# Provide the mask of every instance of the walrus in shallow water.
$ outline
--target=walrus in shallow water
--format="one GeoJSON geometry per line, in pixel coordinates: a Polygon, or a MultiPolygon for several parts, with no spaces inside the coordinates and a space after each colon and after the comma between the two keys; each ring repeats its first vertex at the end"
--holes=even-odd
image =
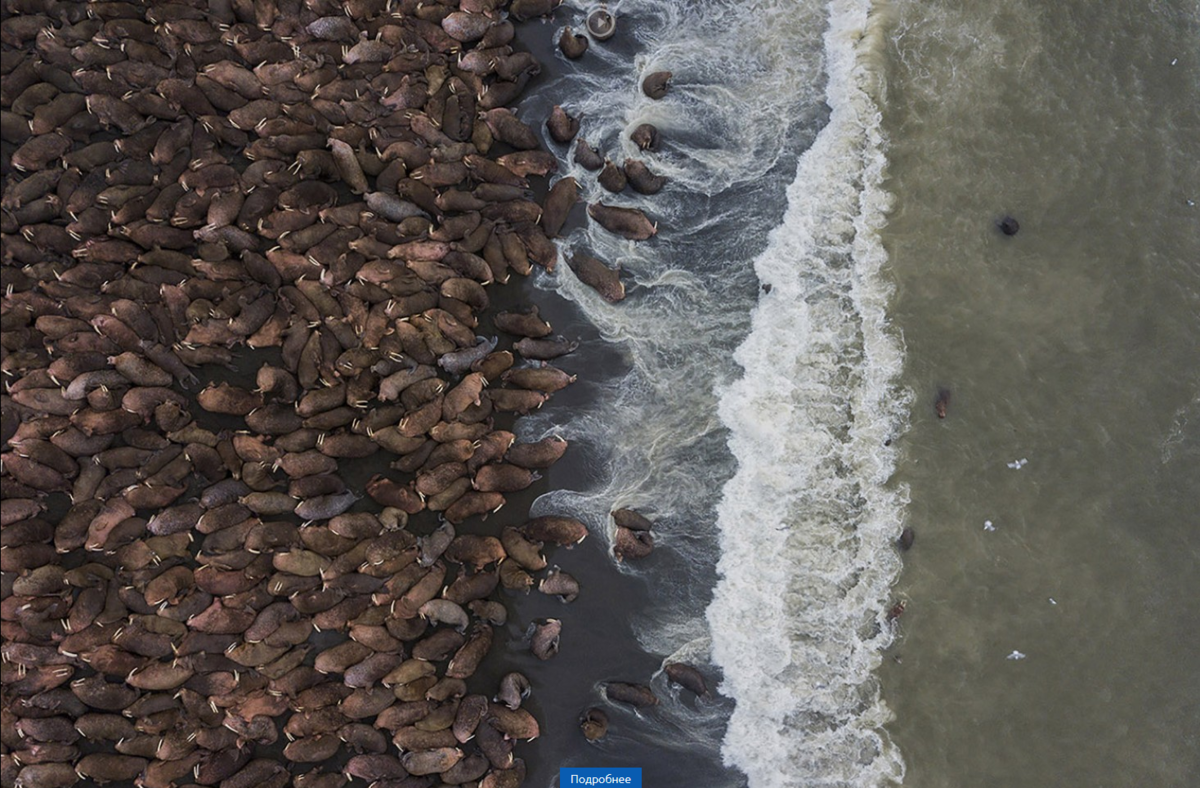
{"type": "Polygon", "coordinates": [[[1006,216],[996,222],[996,226],[1005,236],[1012,236],[1018,233],[1020,226],[1018,221],[1013,216],[1006,216]]]}
{"type": "Polygon", "coordinates": [[[561,621],[556,619],[548,619],[544,622],[532,624],[530,648],[533,654],[541,660],[548,660],[558,652],[562,628],[561,621]]]}
{"type": "Polygon", "coordinates": [[[653,523],[643,515],[635,510],[627,508],[620,508],[611,513],[616,526],[623,527],[636,531],[651,531],[653,527],[653,523]]]}
{"type": "Polygon", "coordinates": [[[935,410],[939,418],[946,418],[948,406],[951,397],[951,393],[949,389],[939,387],[937,400],[935,402],[935,410]]]}
{"type": "Polygon", "coordinates": [[[645,195],[652,195],[661,190],[667,181],[666,177],[657,175],[651,172],[643,162],[633,159],[627,158],[624,163],[624,172],[630,186],[636,191],[645,195]]]}
{"type": "Polygon", "coordinates": [[[603,738],[607,733],[609,721],[605,712],[598,708],[589,708],[583,712],[580,718],[580,730],[589,741],[596,741],[603,738]]]}
{"type": "Polygon", "coordinates": [[[566,27],[558,40],[558,45],[564,56],[570,59],[577,59],[583,55],[587,50],[589,45],[589,40],[586,36],[579,34],[573,34],[571,27],[566,27]]]}
{"type": "Polygon", "coordinates": [[[619,682],[609,682],[604,685],[605,692],[610,700],[625,703],[638,708],[659,705],[659,699],[647,685],[619,682]]]}
{"type": "Polygon", "coordinates": [[[603,168],[597,178],[598,183],[607,190],[613,193],[619,193],[624,190],[628,182],[626,175],[623,169],[610,160],[606,158],[603,168]]]}
{"type": "Polygon", "coordinates": [[[691,691],[700,697],[706,698],[710,696],[706,683],[701,673],[694,667],[685,663],[672,662],[665,665],[664,669],[670,681],[691,691]]]}
{"type": "Polygon", "coordinates": [[[659,138],[658,130],[654,125],[647,123],[643,123],[636,127],[629,138],[642,150],[656,150],[658,146],[659,138]]]}
{"type": "Polygon", "coordinates": [[[666,95],[669,85],[669,81],[673,75],[671,71],[658,71],[650,74],[645,77],[642,83],[642,89],[645,95],[652,99],[661,99],[666,95]]]}
{"type": "Polygon", "coordinates": [[[573,154],[574,161],[590,171],[594,171],[600,169],[604,164],[604,159],[586,140],[579,138],[576,142],[574,156],[573,154]]]}
{"type": "Polygon", "coordinates": [[[576,136],[580,128],[579,118],[570,116],[560,105],[555,105],[546,124],[552,138],[562,144],[567,144],[576,136]]]}
{"type": "Polygon", "coordinates": [[[578,201],[578,188],[577,183],[573,177],[565,177],[556,182],[547,195],[540,220],[544,232],[549,239],[559,236],[571,210],[578,201]]]}
{"type": "Polygon", "coordinates": [[[601,203],[594,203],[588,205],[588,214],[602,226],[606,229],[628,239],[635,240],[645,240],[657,234],[657,226],[649,220],[641,210],[611,206],[601,203]]]}
{"type": "Polygon", "coordinates": [[[618,561],[622,561],[627,558],[638,559],[646,557],[654,550],[654,536],[648,531],[636,531],[626,527],[617,526],[614,540],[613,552],[618,561]]]}
{"type": "Polygon", "coordinates": [[[569,267],[583,283],[597,291],[603,298],[611,303],[620,302],[625,296],[625,288],[619,277],[620,268],[610,268],[598,259],[578,251],[569,261],[569,267]]]}

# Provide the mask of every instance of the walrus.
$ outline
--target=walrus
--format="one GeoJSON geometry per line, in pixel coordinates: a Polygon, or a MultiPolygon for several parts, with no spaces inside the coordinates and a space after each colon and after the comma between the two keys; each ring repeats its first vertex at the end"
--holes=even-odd
{"type": "Polygon", "coordinates": [[[502,677],[496,699],[504,704],[510,709],[516,709],[520,707],[522,700],[528,697],[531,691],[531,685],[529,679],[519,672],[511,672],[502,677]]]}
{"type": "Polygon", "coordinates": [[[571,210],[578,201],[578,185],[573,177],[564,177],[557,181],[547,194],[540,220],[543,231],[548,238],[553,238],[559,236],[571,210]]]}
{"type": "Polygon", "coordinates": [[[613,552],[618,561],[622,561],[626,558],[639,559],[648,556],[654,548],[654,537],[649,531],[636,531],[626,527],[617,526],[614,540],[613,552]]]}
{"type": "Polygon", "coordinates": [[[538,585],[538,589],[542,594],[557,596],[564,602],[570,602],[578,597],[580,586],[578,581],[572,576],[562,571],[557,567],[553,567],[538,585]]]}
{"type": "Polygon", "coordinates": [[[945,418],[947,414],[947,410],[951,395],[950,390],[945,388],[939,388],[938,392],[938,396],[935,402],[935,410],[939,418],[945,418]]]}
{"type": "Polygon", "coordinates": [[[906,551],[911,548],[915,540],[915,531],[910,527],[905,527],[897,541],[898,545],[901,549],[906,551]]]}
{"type": "Polygon", "coordinates": [[[645,240],[657,234],[657,226],[649,220],[641,210],[611,206],[601,203],[593,203],[588,205],[588,214],[602,226],[606,229],[628,239],[635,240],[645,240]]]}
{"type": "Polygon", "coordinates": [[[540,339],[527,337],[514,344],[513,348],[525,358],[532,360],[550,360],[574,352],[578,347],[578,342],[559,335],[554,337],[540,339]]]}
{"type": "Polygon", "coordinates": [[[1005,236],[1012,236],[1018,234],[1020,227],[1019,222],[1013,216],[1007,215],[996,222],[997,227],[1005,236]]]}
{"type": "Polygon", "coordinates": [[[548,364],[543,364],[535,366],[510,369],[502,375],[502,380],[510,385],[524,389],[543,392],[548,394],[561,390],[575,381],[576,376],[548,364]]]}
{"type": "Polygon", "coordinates": [[[590,171],[594,171],[600,169],[604,164],[604,159],[586,140],[579,138],[576,142],[574,156],[573,154],[574,161],[590,171]]]}
{"type": "Polygon", "coordinates": [[[620,268],[610,268],[596,258],[578,251],[569,261],[569,267],[582,282],[592,288],[611,304],[621,301],[625,296],[625,290],[624,283],[619,280],[620,268]]]}
{"type": "Polygon", "coordinates": [[[563,516],[542,516],[529,519],[520,529],[523,535],[530,540],[544,543],[551,542],[561,547],[570,548],[584,540],[588,534],[586,525],[577,519],[563,516]]]}
{"type": "Polygon", "coordinates": [[[498,538],[491,536],[483,536],[472,534],[458,534],[444,552],[446,560],[456,563],[472,566],[476,572],[490,563],[498,563],[506,558],[506,552],[498,538]]]}
{"type": "Polygon", "coordinates": [[[589,708],[580,715],[580,730],[589,741],[596,741],[605,737],[608,727],[608,717],[602,709],[596,708],[589,708]]]}
{"type": "Polygon", "coordinates": [[[628,182],[626,174],[622,168],[606,158],[600,174],[597,179],[601,186],[612,193],[618,193],[624,190],[628,182]]]}
{"type": "Polygon", "coordinates": [[[650,531],[653,527],[653,523],[643,515],[633,509],[625,508],[613,510],[612,515],[614,521],[617,526],[626,528],[637,531],[650,531]]]}
{"type": "Polygon", "coordinates": [[[463,758],[464,754],[461,749],[445,747],[426,750],[405,752],[401,757],[401,762],[404,768],[409,774],[421,776],[442,773],[451,768],[463,758]]]}
{"type": "Polygon", "coordinates": [[[534,582],[531,575],[514,562],[508,561],[500,565],[499,576],[500,583],[505,589],[527,594],[532,587],[534,582]]]}
{"type": "Polygon", "coordinates": [[[515,113],[509,109],[501,107],[482,112],[481,116],[496,139],[510,145],[518,150],[533,150],[539,147],[537,135],[528,125],[518,119],[515,113]]]}
{"type": "Polygon", "coordinates": [[[555,105],[546,124],[552,138],[560,144],[567,144],[576,136],[580,128],[579,118],[570,116],[560,105],[555,105]]]}
{"type": "Polygon", "coordinates": [[[659,142],[659,136],[657,128],[653,125],[648,123],[643,123],[636,127],[630,135],[630,139],[642,150],[656,150],[659,142]]]}
{"type": "Polygon", "coordinates": [[[683,687],[702,697],[709,697],[709,692],[702,674],[694,667],[685,663],[672,662],[665,665],[664,669],[670,681],[683,687]]]}
{"type": "Polygon", "coordinates": [[[650,98],[657,100],[662,98],[666,95],[669,85],[669,81],[673,75],[671,71],[658,71],[650,74],[645,77],[642,83],[642,89],[644,94],[650,98]]]}
{"type": "Polygon", "coordinates": [[[558,652],[559,648],[562,626],[561,621],[556,619],[548,619],[544,622],[532,624],[530,648],[533,654],[541,660],[548,660],[558,652]]]}
{"type": "Polygon", "coordinates": [[[556,435],[552,435],[539,441],[531,443],[517,443],[511,444],[505,456],[506,461],[518,466],[531,469],[547,469],[563,456],[568,445],[566,440],[556,435]]]}
{"type": "Polygon", "coordinates": [[[508,557],[523,568],[532,571],[537,571],[546,567],[546,560],[539,550],[543,543],[529,540],[518,530],[511,526],[506,526],[502,531],[500,538],[502,544],[508,557]]]}
{"type": "Polygon", "coordinates": [[[629,704],[638,708],[659,705],[659,699],[647,685],[619,682],[607,682],[604,686],[605,692],[610,700],[629,704]]]}
{"type": "Polygon", "coordinates": [[[452,655],[446,669],[446,678],[465,680],[473,675],[486,655],[493,642],[493,630],[488,624],[477,621],[468,640],[452,655]]]}
{"type": "Polygon", "coordinates": [[[637,192],[646,195],[651,195],[660,191],[666,183],[666,177],[653,174],[643,162],[628,157],[624,163],[624,172],[629,185],[637,192]]]}
{"type": "Polygon", "coordinates": [[[589,40],[586,36],[579,34],[573,34],[571,27],[566,27],[559,38],[558,43],[559,48],[567,59],[578,59],[587,51],[589,44],[589,40]]]}
{"type": "Polygon", "coordinates": [[[493,319],[497,328],[510,334],[523,337],[542,338],[548,336],[553,332],[549,323],[540,318],[539,309],[536,305],[523,312],[507,311],[496,314],[493,319]]]}

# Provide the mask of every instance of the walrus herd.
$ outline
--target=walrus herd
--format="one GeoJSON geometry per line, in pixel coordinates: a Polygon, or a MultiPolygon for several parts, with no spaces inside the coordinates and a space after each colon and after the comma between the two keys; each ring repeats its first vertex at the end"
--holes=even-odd
{"type": "MultiPolygon", "coordinates": [[[[495,311],[493,287],[558,262],[555,242],[578,198],[574,179],[559,178],[540,203],[531,187],[558,169],[533,128],[509,109],[541,66],[514,45],[515,23],[552,14],[558,0],[212,0],[166,3],[5,0],[0,28],[2,176],[2,538],[0,783],[30,788],[123,782],[149,788],[184,786],[333,788],[358,779],[382,788],[513,788],[525,779],[516,743],[539,736],[538,721],[522,706],[532,683],[513,671],[489,687],[476,674],[509,616],[499,590],[575,598],[580,584],[542,553],[582,542],[588,529],[574,518],[546,515],[495,528],[484,521],[565,454],[563,438],[518,443],[509,426],[576,379],[548,363],[577,349],[531,307],[495,311]],[[369,459],[378,472],[360,486],[344,478],[347,463],[369,459]]],[[[618,558],[642,558],[654,546],[648,523],[621,514],[614,551],[618,558]]],[[[625,295],[616,271],[578,254],[570,267],[609,301],[625,295]]],[[[641,212],[598,206],[597,222],[628,237],[650,237],[656,229],[641,212]]],[[[540,660],[557,653],[563,623],[550,619],[531,623],[527,647],[540,660]]],[[[573,138],[579,124],[556,110],[550,134],[573,138]]],[[[646,168],[625,163],[630,182],[663,185],[646,168]]]]}

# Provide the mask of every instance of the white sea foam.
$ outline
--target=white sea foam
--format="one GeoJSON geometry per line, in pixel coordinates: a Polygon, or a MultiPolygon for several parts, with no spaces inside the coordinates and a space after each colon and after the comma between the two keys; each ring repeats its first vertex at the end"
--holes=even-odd
{"type": "MultiPolygon", "coordinates": [[[[883,620],[883,600],[899,566],[890,543],[897,533],[903,495],[886,487],[893,459],[883,443],[900,428],[901,403],[894,386],[902,351],[885,324],[886,289],[878,271],[887,260],[875,234],[887,205],[871,58],[880,49],[878,20],[867,19],[867,4],[838,0],[831,11],[816,0],[680,3],[623,0],[613,7],[621,30],[637,37],[642,53],[632,58],[605,44],[589,48],[586,66],[565,64],[567,91],[544,90],[583,118],[582,136],[615,161],[638,157],[671,180],[655,196],[611,195],[568,158],[560,170],[577,178],[584,200],[639,206],[660,224],[659,236],[641,245],[618,238],[590,223],[561,243],[564,259],[580,248],[624,269],[628,298],[609,305],[562,267],[536,281],[574,301],[607,341],[619,346],[630,371],[598,393],[589,409],[575,411],[559,432],[587,450],[601,478],[592,490],[550,492],[535,503],[533,513],[571,512],[603,540],[610,537],[609,511],[635,507],[654,519],[657,549],[647,562],[620,564],[621,571],[646,577],[654,598],[633,620],[634,632],[646,650],[703,664],[712,656],[726,673],[722,692],[738,702],[730,720],[728,702],[691,704],[658,675],[654,685],[664,700],[650,729],[638,731],[666,750],[716,755],[719,741],[725,762],[748,775],[751,788],[825,784],[870,785],[901,777],[904,765],[880,728],[887,717],[870,675],[891,635],[883,620]],[[627,133],[642,121],[656,123],[664,141],[658,154],[635,151],[627,133]],[[675,74],[668,97],[652,102],[639,89],[644,73],[668,69],[675,74]],[[794,157],[811,143],[785,196],[794,157]],[[724,576],[712,598],[717,561],[724,576]],[[758,302],[759,282],[773,290],[758,302]]],[[[531,438],[555,426],[550,409],[522,420],[531,438]]],[[[532,106],[529,115],[542,117],[549,108],[532,106]]],[[[731,769],[730,786],[747,779],[731,769]]]]}
{"type": "Polygon", "coordinates": [[[902,781],[904,763],[882,727],[890,717],[872,673],[893,636],[884,616],[887,595],[900,567],[893,544],[903,515],[905,492],[888,484],[895,460],[888,441],[901,427],[907,399],[896,389],[903,348],[888,326],[885,311],[890,289],[880,271],[887,259],[877,234],[889,202],[882,185],[885,162],[877,101],[882,88],[876,62],[886,21],[864,0],[834,0],[826,36],[829,122],[800,160],[784,220],[755,264],[759,279],[772,288],[755,309],[750,334],[735,355],[745,374],[723,394],[719,408],[739,469],[726,486],[718,511],[721,544],[720,581],[708,613],[714,660],[724,671],[722,690],[737,701],[722,748],[726,761],[748,774],[750,788],[787,788],[812,785],[875,786],[902,781]]]}

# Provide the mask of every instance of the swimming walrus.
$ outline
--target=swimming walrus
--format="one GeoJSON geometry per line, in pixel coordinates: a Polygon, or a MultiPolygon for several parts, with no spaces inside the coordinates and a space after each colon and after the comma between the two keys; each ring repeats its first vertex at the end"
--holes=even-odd
{"type": "Polygon", "coordinates": [[[603,738],[607,733],[609,721],[606,713],[598,708],[589,708],[582,713],[580,719],[580,730],[589,741],[596,741],[603,738]]]}
{"type": "Polygon", "coordinates": [[[636,191],[645,195],[655,194],[663,188],[667,180],[664,176],[654,175],[643,162],[630,158],[626,158],[623,169],[629,185],[636,191]]]}
{"type": "Polygon", "coordinates": [[[604,686],[605,693],[610,700],[626,703],[638,708],[659,705],[659,700],[652,690],[647,685],[621,682],[607,682],[604,686]]]}
{"type": "Polygon", "coordinates": [[[671,71],[658,71],[650,74],[645,77],[642,83],[642,89],[644,94],[650,98],[655,100],[663,98],[667,93],[669,85],[669,81],[673,75],[671,71]]]}
{"type": "Polygon", "coordinates": [[[710,693],[702,675],[695,667],[685,663],[673,662],[665,664],[664,669],[670,682],[680,685],[701,697],[709,697],[710,693]]]}
{"type": "Polygon", "coordinates": [[[951,393],[949,389],[943,388],[939,388],[937,398],[935,402],[935,410],[939,418],[945,419],[947,413],[948,405],[951,398],[951,393]]]}
{"type": "Polygon", "coordinates": [[[630,138],[641,150],[656,150],[658,146],[659,138],[658,130],[653,124],[647,123],[639,124],[631,133],[630,138]]]}
{"type": "Polygon", "coordinates": [[[589,40],[586,36],[573,33],[571,27],[566,27],[559,38],[558,43],[559,48],[568,59],[577,59],[583,55],[587,50],[589,45],[589,40]]]}
{"type": "Polygon", "coordinates": [[[588,214],[606,229],[628,239],[635,240],[645,240],[654,236],[657,232],[657,226],[649,220],[641,210],[637,209],[610,206],[603,203],[594,203],[588,205],[588,214]]]}

